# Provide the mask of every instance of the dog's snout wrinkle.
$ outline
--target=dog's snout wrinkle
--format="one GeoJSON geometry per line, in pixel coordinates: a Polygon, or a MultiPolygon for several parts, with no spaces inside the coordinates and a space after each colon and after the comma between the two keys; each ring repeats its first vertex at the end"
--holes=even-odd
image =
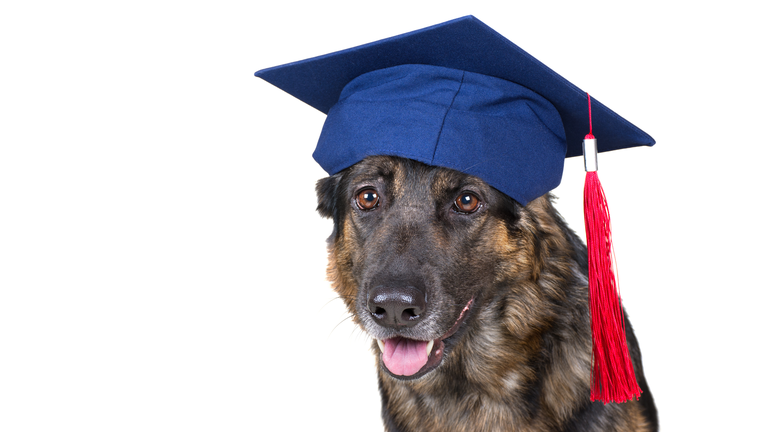
{"type": "Polygon", "coordinates": [[[368,297],[368,309],[376,322],[380,325],[391,328],[413,327],[422,320],[426,311],[426,298],[424,292],[413,286],[389,286],[379,285],[372,289],[368,297]]]}

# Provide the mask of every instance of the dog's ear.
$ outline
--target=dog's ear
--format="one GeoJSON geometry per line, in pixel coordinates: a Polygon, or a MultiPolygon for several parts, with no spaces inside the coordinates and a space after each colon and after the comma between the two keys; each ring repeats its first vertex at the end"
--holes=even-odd
{"type": "Polygon", "coordinates": [[[338,215],[337,200],[337,192],[340,179],[339,174],[321,179],[316,184],[316,190],[318,201],[317,211],[325,218],[332,218],[336,219],[338,215]]]}

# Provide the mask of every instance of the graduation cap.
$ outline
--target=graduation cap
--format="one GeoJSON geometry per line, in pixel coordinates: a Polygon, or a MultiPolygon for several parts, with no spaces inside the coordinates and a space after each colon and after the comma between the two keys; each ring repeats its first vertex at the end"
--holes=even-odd
{"type": "Polygon", "coordinates": [[[328,115],[313,156],[330,176],[372,155],[398,156],[475,175],[524,205],[560,185],[565,158],[587,153],[588,180],[585,190],[585,207],[590,255],[590,298],[610,305],[593,306],[593,361],[592,398],[607,401],[623,401],[640,394],[627,352],[620,302],[611,268],[607,209],[596,174],[596,152],[655,144],[650,136],[588,95],[472,15],[423,29],[322,56],[261,70],[254,74],[328,115]],[[602,139],[599,148],[591,134],[593,122],[602,139]],[[595,275],[612,273],[606,281],[593,276],[592,264],[604,266],[595,268],[595,275]]]}

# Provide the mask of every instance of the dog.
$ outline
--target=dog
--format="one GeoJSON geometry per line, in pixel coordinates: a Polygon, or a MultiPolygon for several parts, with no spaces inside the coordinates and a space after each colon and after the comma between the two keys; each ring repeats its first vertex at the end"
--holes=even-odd
{"type": "Polygon", "coordinates": [[[549,193],[523,206],[476,177],[446,168],[429,166],[413,160],[389,156],[373,156],[317,183],[318,212],[335,223],[328,244],[329,254],[328,277],[356,324],[374,339],[371,347],[377,358],[383,422],[388,432],[452,431],[658,431],[657,411],[643,373],[640,350],[630,323],[626,321],[627,341],[642,396],[625,403],[590,402],[591,346],[586,247],[555,210],[549,193]]]}

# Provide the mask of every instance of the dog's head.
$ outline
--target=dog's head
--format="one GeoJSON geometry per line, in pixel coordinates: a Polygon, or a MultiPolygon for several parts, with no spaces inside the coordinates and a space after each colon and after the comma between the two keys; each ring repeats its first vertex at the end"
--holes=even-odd
{"type": "Polygon", "coordinates": [[[389,374],[400,379],[417,379],[438,367],[462,339],[479,309],[499,300],[495,288],[501,284],[509,285],[514,280],[536,280],[539,270],[540,235],[533,235],[532,231],[543,231],[533,208],[549,204],[548,198],[524,207],[476,177],[448,169],[433,167],[407,159],[378,156],[368,158],[346,170],[318,182],[319,213],[334,220],[334,231],[329,240],[329,277],[358,324],[377,341],[381,356],[379,364],[389,374]]]}

